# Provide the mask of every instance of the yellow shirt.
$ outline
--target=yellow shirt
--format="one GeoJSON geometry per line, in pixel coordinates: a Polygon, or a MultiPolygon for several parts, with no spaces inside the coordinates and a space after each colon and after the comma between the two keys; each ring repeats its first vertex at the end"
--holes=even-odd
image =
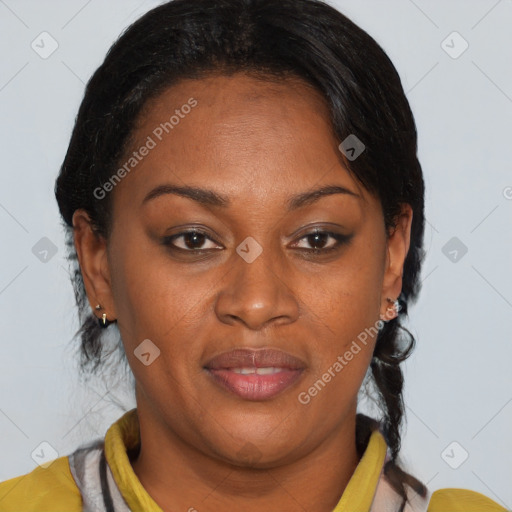
{"type": "MultiPolygon", "coordinates": [[[[27,474],[0,483],[0,512],[77,512],[82,511],[83,502],[81,493],[70,467],[70,456],[59,457],[45,467],[39,466],[27,474]]],[[[106,460],[114,482],[114,489],[125,508],[137,512],[162,512],[161,508],[157,505],[143,487],[133,470],[126,451],[137,446],[139,442],[139,427],[136,409],[132,409],[119,418],[107,431],[104,442],[106,460]]],[[[367,448],[333,512],[364,512],[390,510],[382,505],[382,500],[386,500],[390,489],[382,480],[382,468],[386,458],[387,446],[384,438],[378,430],[373,430],[367,448]]],[[[422,509],[431,512],[507,512],[505,508],[480,493],[463,489],[448,488],[437,490],[427,496],[428,504],[422,509]]],[[[101,488],[97,495],[102,496],[101,488]]]]}

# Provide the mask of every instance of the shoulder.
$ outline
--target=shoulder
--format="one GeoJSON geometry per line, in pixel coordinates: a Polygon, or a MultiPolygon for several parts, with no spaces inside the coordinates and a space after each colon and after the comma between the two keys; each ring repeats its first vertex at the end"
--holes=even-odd
{"type": "Polygon", "coordinates": [[[54,460],[51,464],[45,467],[39,466],[27,474],[10,479],[0,483],[0,512],[39,512],[44,511],[65,512],[82,511],[82,500],[80,492],[74,480],[69,467],[69,461],[67,455],[54,460]]]}
{"type": "Polygon", "coordinates": [[[437,490],[432,493],[428,507],[428,512],[506,512],[508,511],[496,502],[484,495],[475,491],[457,488],[446,488],[437,490]]]}

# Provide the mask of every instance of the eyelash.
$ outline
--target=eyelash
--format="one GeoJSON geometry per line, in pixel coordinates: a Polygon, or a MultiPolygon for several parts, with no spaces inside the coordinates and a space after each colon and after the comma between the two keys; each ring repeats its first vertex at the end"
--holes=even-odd
{"type": "MultiPolygon", "coordinates": [[[[317,229],[305,234],[299,238],[299,241],[314,235],[327,235],[336,240],[336,244],[333,246],[326,249],[298,249],[310,254],[327,254],[340,249],[344,245],[348,244],[353,236],[351,235],[346,235],[333,232],[317,229]]],[[[197,253],[202,254],[216,249],[184,249],[180,247],[176,247],[173,243],[175,240],[186,235],[193,234],[197,234],[205,236],[209,240],[215,243],[218,243],[201,230],[191,229],[174,235],[163,238],[163,244],[173,251],[187,253],[197,253]]]]}

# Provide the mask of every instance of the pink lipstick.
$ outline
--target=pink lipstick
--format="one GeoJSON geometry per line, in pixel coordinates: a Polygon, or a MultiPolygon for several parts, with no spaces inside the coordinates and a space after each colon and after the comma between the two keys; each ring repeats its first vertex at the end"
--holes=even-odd
{"type": "Polygon", "coordinates": [[[248,349],[243,348],[229,351],[220,354],[212,359],[204,366],[215,382],[225,389],[246,400],[258,401],[271,399],[294,384],[300,377],[306,366],[304,362],[292,355],[283,351],[274,349],[248,349]]]}

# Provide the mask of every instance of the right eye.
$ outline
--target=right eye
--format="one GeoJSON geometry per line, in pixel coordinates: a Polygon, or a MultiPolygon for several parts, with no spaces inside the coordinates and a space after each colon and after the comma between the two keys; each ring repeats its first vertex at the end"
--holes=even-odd
{"type": "Polygon", "coordinates": [[[165,237],[163,240],[164,245],[167,245],[171,250],[175,250],[189,252],[198,252],[209,251],[218,247],[218,244],[213,240],[204,232],[200,230],[189,230],[171,236],[165,237]],[[216,245],[215,247],[203,248],[203,246],[206,240],[209,240],[216,245]],[[182,238],[181,247],[174,242],[182,238]]]}

